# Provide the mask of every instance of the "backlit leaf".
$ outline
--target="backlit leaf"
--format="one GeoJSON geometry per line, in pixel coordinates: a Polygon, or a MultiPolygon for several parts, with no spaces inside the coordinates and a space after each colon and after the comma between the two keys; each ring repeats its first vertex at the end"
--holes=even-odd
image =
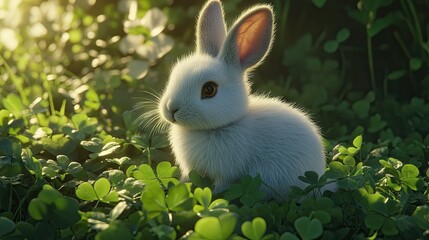
{"type": "Polygon", "coordinates": [[[81,199],[84,200],[90,201],[94,201],[98,199],[97,195],[93,187],[90,183],[86,182],[85,182],[81,184],[80,184],[76,190],[76,196],[81,199]]]}
{"type": "Polygon", "coordinates": [[[303,216],[303,217],[298,218],[294,223],[295,228],[299,235],[304,239],[309,239],[307,240],[315,239],[321,236],[323,232],[323,230],[322,223],[317,219],[312,219],[303,216]]]}
{"type": "Polygon", "coordinates": [[[166,25],[167,21],[167,18],[161,10],[157,8],[150,8],[146,13],[141,21],[141,24],[150,30],[150,35],[152,36],[156,36],[160,34],[164,29],[166,25]]]}
{"type": "Polygon", "coordinates": [[[251,221],[247,221],[242,224],[241,228],[243,235],[249,239],[254,240],[258,240],[263,238],[261,237],[265,234],[266,228],[266,223],[264,219],[259,217],[255,218],[251,221]]]}
{"type": "Polygon", "coordinates": [[[94,184],[94,188],[95,192],[97,195],[98,199],[102,199],[104,197],[109,193],[111,185],[110,184],[109,180],[105,178],[99,178],[94,184]]]}

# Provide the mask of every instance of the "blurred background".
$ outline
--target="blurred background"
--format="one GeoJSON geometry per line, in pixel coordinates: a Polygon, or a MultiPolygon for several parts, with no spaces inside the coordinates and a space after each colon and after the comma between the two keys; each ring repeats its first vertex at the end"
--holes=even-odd
{"type": "MultiPolygon", "coordinates": [[[[255,3],[267,3],[274,6],[276,17],[276,35],[273,49],[265,62],[253,73],[254,91],[279,96],[307,110],[321,127],[328,144],[347,141],[360,134],[364,134],[366,140],[389,150],[390,154],[422,165],[423,159],[428,156],[429,136],[429,45],[428,41],[429,19],[429,0],[355,0],[351,1],[333,0],[224,0],[224,5],[227,24],[231,24],[242,11],[255,3]]],[[[79,112],[98,119],[98,132],[118,137],[130,138],[130,132],[138,132],[131,122],[144,112],[145,107],[132,111],[146,91],[160,92],[167,81],[170,69],[178,58],[194,50],[194,37],[196,17],[205,0],[1,0],[0,8],[0,108],[5,108],[16,116],[24,116],[24,124],[40,123],[43,113],[70,116],[79,112]]],[[[374,146],[368,143],[368,150],[374,146]]]]}

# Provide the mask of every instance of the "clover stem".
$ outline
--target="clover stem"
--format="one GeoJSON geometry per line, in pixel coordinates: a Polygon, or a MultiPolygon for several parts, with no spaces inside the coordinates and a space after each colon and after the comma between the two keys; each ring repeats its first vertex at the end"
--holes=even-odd
{"type": "Polygon", "coordinates": [[[147,162],[148,160],[147,164],[150,166],[152,166],[152,162],[151,157],[150,147],[148,147],[150,146],[146,147],[147,155],[147,162]]]}
{"type": "MultiPolygon", "coordinates": [[[[409,11],[411,15],[412,21],[413,19],[415,31],[418,42],[425,51],[426,49],[426,52],[429,52],[429,50],[425,43],[424,44],[423,35],[421,29],[421,24],[420,26],[419,18],[416,11],[414,4],[413,5],[412,1],[405,1],[408,5],[409,11]]],[[[402,1],[401,2],[402,4],[402,1]]]]}
{"type": "Polygon", "coordinates": [[[287,200],[286,199],[285,200],[279,192],[278,192],[272,187],[267,184],[263,181],[262,180],[262,184],[268,188],[269,189],[283,201],[287,200]]]}
{"type": "Polygon", "coordinates": [[[25,105],[29,104],[29,101],[24,90],[22,82],[20,81],[18,77],[11,68],[5,58],[2,58],[4,57],[0,55],[0,59],[2,62],[6,70],[6,71],[12,82],[12,83],[18,92],[22,101],[25,105]]]}
{"type": "Polygon", "coordinates": [[[11,212],[12,208],[12,202],[13,204],[12,197],[12,179],[9,179],[9,187],[10,185],[9,190],[9,201],[8,212],[11,212]]]}
{"type": "Polygon", "coordinates": [[[375,95],[376,95],[377,91],[376,93],[375,71],[374,66],[373,54],[372,39],[369,33],[369,31],[367,28],[367,51],[369,68],[371,84],[375,95]]]}

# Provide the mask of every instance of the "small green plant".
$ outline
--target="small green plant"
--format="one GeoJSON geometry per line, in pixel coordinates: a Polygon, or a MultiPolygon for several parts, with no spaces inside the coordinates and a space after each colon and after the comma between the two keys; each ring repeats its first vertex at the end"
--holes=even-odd
{"type": "Polygon", "coordinates": [[[44,185],[37,198],[35,198],[29,203],[28,210],[31,217],[38,222],[34,226],[34,234],[42,238],[51,239],[55,237],[59,237],[58,232],[59,229],[64,229],[72,227],[75,224],[81,219],[79,212],[79,203],[74,199],[63,195],[49,185],[44,185]]]}
{"type": "MultiPolygon", "coordinates": [[[[266,231],[266,223],[264,219],[259,217],[258,217],[256,218],[255,218],[251,221],[247,221],[242,224],[241,229],[242,232],[244,236],[248,239],[254,240],[258,240],[263,239],[263,237],[266,231]]],[[[264,237],[265,239],[268,237],[264,237]]]]}
{"type": "Polygon", "coordinates": [[[118,202],[119,200],[118,194],[116,191],[112,191],[111,189],[111,185],[108,179],[104,178],[99,178],[92,186],[90,183],[86,182],[83,183],[78,186],[76,190],[76,195],[79,199],[87,201],[99,201],[103,202],[108,203],[118,202]]]}

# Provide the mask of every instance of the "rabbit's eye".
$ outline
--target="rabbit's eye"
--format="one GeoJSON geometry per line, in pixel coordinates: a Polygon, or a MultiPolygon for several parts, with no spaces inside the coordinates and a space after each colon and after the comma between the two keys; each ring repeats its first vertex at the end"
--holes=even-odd
{"type": "Polygon", "coordinates": [[[214,82],[208,82],[204,84],[202,88],[201,97],[203,99],[207,98],[211,98],[215,96],[217,92],[217,89],[218,85],[214,82]]]}

